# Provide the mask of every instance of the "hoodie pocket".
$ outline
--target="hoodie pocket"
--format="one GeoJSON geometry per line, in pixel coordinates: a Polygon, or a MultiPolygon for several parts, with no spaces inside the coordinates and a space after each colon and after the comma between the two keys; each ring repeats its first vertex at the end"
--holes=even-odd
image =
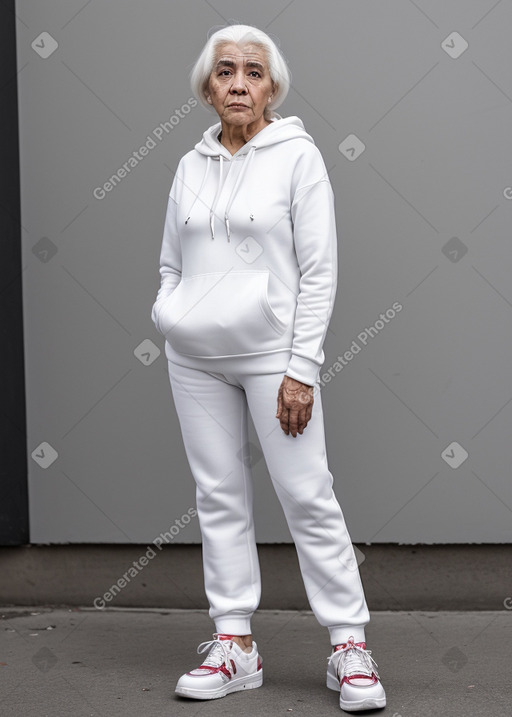
{"type": "Polygon", "coordinates": [[[214,357],[259,353],[281,348],[281,339],[288,325],[274,311],[269,302],[267,293],[268,271],[232,271],[216,272],[183,278],[171,295],[162,305],[159,315],[159,321],[163,334],[177,352],[191,356],[214,357]]]}
{"type": "Polygon", "coordinates": [[[151,313],[151,316],[158,331],[162,333],[160,322],[160,318],[164,304],[169,300],[174,292],[174,288],[171,293],[164,297],[154,302],[151,313]]]}

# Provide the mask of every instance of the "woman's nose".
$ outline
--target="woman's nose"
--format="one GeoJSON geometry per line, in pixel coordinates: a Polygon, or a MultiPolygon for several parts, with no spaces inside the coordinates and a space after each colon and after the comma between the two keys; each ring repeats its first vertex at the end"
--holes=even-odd
{"type": "Polygon", "coordinates": [[[245,78],[243,72],[234,74],[233,81],[231,87],[231,92],[246,92],[246,87],[245,78]]]}

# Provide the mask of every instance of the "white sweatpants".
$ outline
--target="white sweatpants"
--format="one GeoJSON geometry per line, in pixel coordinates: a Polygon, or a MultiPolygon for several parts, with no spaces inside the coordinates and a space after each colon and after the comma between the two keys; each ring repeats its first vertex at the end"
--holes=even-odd
{"type": "Polygon", "coordinates": [[[364,628],[370,618],[356,560],[341,508],[333,490],[333,478],[327,463],[321,393],[316,390],[311,419],[301,435],[294,437],[283,432],[276,416],[278,390],[287,366],[276,373],[247,373],[247,362],[240,371],[233,370],[235,363],[231,360],[229,373],[202,370],[168,360],[170,383],[187,456],[195,482],[198,517],[201,532],[205,590],[217,632],[242,635],[251,634],[251,618],[260,601],[261,583],[253,520],[253,487],[248,448],[248,409],[251,415],[273,485],[283,509],[295,546],[309,604],[319,623],[329,629],[331,644],[340,644],[353,634],[356,642],[365,640],[364,628]]]}

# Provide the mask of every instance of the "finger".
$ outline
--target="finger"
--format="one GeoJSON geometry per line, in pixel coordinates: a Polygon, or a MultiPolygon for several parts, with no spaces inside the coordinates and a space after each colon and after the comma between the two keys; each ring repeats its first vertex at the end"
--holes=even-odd
{"type": "Polygon", "coordinates": [[[277,416],[279,420],[281,429],[282,428],[285,433],[288,429],[288,410],[281,400],[280,402],[279,407],[279,412],[277,416]]]}
{"type": "Polygon", "coordinates": [[[298,420],[298,432],[302,435],[303,431],[307,424],[307,420],[306,415],[307,408],[303,408],[299,413],[298,420]]]}
{"type": "Polygon", "coordinates": [[[298,428],[298,419],[299,411],[296,409],[290,409],[289,414],[289,427],[291,432],[294,437],[296,437],[298,428]]]}
{"type": "Polygon", "coordinates": [[[312,402],[306,406],[304,408],[299,414],[299,433],[303,434],[303,431],[308,424],[311,418],[312,414],[312,402]]]}
{"type": "Polygon", "coordinates": [[[282,407],[282,401],[281,397],[282,391],[281,389],[278,390],[277,403],[277,408],[276,417],[279,418],[281,413],[282,407]]]}

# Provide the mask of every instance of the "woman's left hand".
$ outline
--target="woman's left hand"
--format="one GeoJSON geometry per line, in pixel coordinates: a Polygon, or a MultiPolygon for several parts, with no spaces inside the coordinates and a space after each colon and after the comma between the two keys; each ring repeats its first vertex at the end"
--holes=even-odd
{"type": "Polygon", "coordinates": [[[280,421],[281,427],[287,436],[291,432],[292,436],[296,437],[298,433],[302,434],[304,429],[311,418],[314,399],[313,393],[314,387],[303,383],[285,375],[284,376],[278,391],[278,397],[277,401],[278,405],[276,416],[280,421]]]}

